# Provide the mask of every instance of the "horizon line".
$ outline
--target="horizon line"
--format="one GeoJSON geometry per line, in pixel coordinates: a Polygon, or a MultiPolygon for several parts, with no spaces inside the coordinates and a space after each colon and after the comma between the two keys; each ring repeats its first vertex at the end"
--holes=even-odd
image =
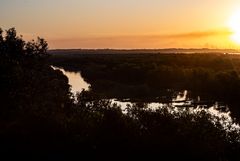
{"type": "Polygon", "coordinates": [[[239,49],[233,48],[55,48],[51,49],[52,48],[48,49],[49,51],[52,50],[231,50],[240,51],[240,47],[239,49]]]}

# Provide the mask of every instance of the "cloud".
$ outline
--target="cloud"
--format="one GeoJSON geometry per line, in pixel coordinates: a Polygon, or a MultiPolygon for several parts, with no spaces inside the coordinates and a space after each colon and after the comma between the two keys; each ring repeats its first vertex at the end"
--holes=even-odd
{"type": "Polygon", "coordinates": [[[221,29],[223,30],[215,30],[201,31],[191,32],[176,34],[165,35],[164,37],[169,38],[182,38],[186,39],[201,38],[207,37],[218,36],[228,36],[232,34],[232,32],[226,29],[221,29]]]}
{"type": "Polygon", "coordinates": [[[220,44],[216,41],[221,41],[225,44],[225,39],[232,34],[229,30],[225,29],[220,30],[216,30],[200,31],[181,33],[173,34],[151,35],[123,35],[101,36],[84,37],[76,38],[66,38],[50,40],[50,45],[54,48],[157,48],[180,47],[205,47],[204,44],[220,44]]]}

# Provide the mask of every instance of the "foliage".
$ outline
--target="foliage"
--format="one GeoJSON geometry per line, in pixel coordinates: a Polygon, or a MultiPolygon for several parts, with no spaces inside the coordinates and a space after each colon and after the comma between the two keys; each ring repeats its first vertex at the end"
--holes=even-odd
{"type": "Polygon", "coordinates": [[[0,82],[1,93],[0,91],[1,99],[1,109],[0,114],[1,118],[9,118],[14,112],[17,116],[20,113],[28,113],[36,115],[40,117],[57,118],[58,116],[56,113],[67,106],[71,104],[72,100],[70,98],[71,95],[67,77],[63,75],[61,71],[54,71],[46,62],[46,58],[48,45],[46,41],[40,38],[35,42],[33,41],[29,42],[25,42],[22,37],[18,37],[15,29],[11,27],[8,31],[7,29],[4,37],[1,29],[0,44],[1,53],[0,56],[0,76],[1,84],[0,82]]]}
{"type": "Polygon", "coordinates": [[[48,44],[47,43],[43,38],[38,37],[36,42],[33,40],[29,42],[25,42],[22,38],[22,36],[17,36],[17,32],[16,32],[15,28],[11,28],[7,30],[5,36],[3,36],[3,31],[0,27],[0,52],[1,56],[10,57],[12,58],[10,59],[18,59],[24,56],[33,56],[42,57],[47,55],[48,44]]]}
{"type": "MultiPolygon", "coordinates": [[[[170,107],[166,108],[160,108],[154,110],[143,108],[137,104],[135,105],[129,106],[127,113],[123,114],[118,106],[106,100],[98,100],[92,99],[96,94],[91,92],[83,91],[78,97],[78,102],[76,105],[76,110],[73,115],[68,127],[72,133],[76,138],[74,141],[79,143],[79,145],[86,145],[94,154],[98,156],[98,159],[111,160],[111,156],[118,156],[118,159],[123,159],[127,160],[132,157],[136,159],[149,159],[162,160],[164,157],[167,160],[174,160],[177,155],[179,160],[209,160],[213,161],[224,160],[237,160],[239,149],[240,129],[235,127],[234,122],[228,122],[228,128],[233,130],[227,131],[222,124],[223,118],[212,115],[203,109],[192,113],[190,109],[174,112],[170,107]],[[121,157],[120,153],[125,153],[121,157]]],[[[87,147],[82,147],[83,149],[87,147]]]]}

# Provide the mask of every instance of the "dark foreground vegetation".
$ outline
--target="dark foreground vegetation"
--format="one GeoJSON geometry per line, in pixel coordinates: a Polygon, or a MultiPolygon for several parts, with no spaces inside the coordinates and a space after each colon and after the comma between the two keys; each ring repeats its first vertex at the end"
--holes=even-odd
{"type": "MultiPolygon", "coordinates": [[[[128,108],[127,112],[123,114],[120,108],[106,100],[98,99],[98,94],[93,90],[88,92],[84,91],[78,95],[78,100],[73,103],[67,78],[58,70],[54,70],[48,65],[49,57],[46,52],[47,50],[47,44],[44,40],[39,38],[36,42],[24,42],[21,37],[16,36],[16,29],[8,29],[5,37],[0,31],[0,87],[1,104],[0,115],[0,150],[1,158],[8,160],[14,159],[33,160],[137,160],[141,159],[150,160],[219,161],[239,161],[240,143],[239,129],[234,129],[234,122],[230,122],[224,127],[221,122],[225,119],[210,114],[202,109],[194,113],[189,110],[178,112],[173,112],[167,108],[160,108],[155,111],[149,110],[138,104],[128,108]]],[[[91,67],[92,72],[99,72],[99,68],[104,68],[98,65],[95,69],[91,67]]],[[[137,84],[134,79],[129,77],[130,84],[137,84]]],[[[121,83],[126,80],[118,78],[121,83]]],[[[223,62],[223,70],[227,69],[223,62]]],[[[112,62],[117,64],[117,59],[112,62]]],[[[113,73],[112,77],[118,76],[113,73]]],[[[129,71],[134,73],[130,67],[129,71]]],[[[87,80],[91,82],[91,77],[87,80]]]]}

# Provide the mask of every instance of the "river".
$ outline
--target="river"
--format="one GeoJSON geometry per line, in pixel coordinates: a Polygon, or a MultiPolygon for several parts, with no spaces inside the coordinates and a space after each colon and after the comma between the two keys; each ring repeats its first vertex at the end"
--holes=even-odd
{"type": "MultiPolygon", "coordinates": [[[[168,103],[154,102],[145,104],[146,107],[152,110],[156,110],[160,108],[166,108],[172,113],[179,113],[183,112],[187,110],[191,113],[197,113],[204,110],[205,111],[213,116],[216,116],[222,120],[222,126],[229,130],[228,124],[232,124],[233,120],[230,114],[231,114],[229,110],[224,110],[226,111],[220,110],[223,107],[217,102],[211,105],[198,104],[194,104],[193,100],[188,98],[187,96],[189,91],[186,90],[178,92],[177,97],[173,97],[172,101],[168,103]]],[[[81,74],[81,72],[73,72],[67,71],[62,68],[52,66],[53,69],[62,71],[64,75],[68,76],[69,84],[72,86],[71,91],[75,96],[77,92],[81,92],[82,90],[86,90],[86,91],[90,89],[90,84],[87,83],[84,79],[81,74]]],[[[124,114],[126,111],[128,106],[132,106],[134,103],[129,101],[129,100],[120,101],[117,99],[110,99],[111,103],[121,107],[121,108],[124,114]]],[[[234,123],[231,128],[234,129],[240,129],[239,125],[234,123]]]]}

